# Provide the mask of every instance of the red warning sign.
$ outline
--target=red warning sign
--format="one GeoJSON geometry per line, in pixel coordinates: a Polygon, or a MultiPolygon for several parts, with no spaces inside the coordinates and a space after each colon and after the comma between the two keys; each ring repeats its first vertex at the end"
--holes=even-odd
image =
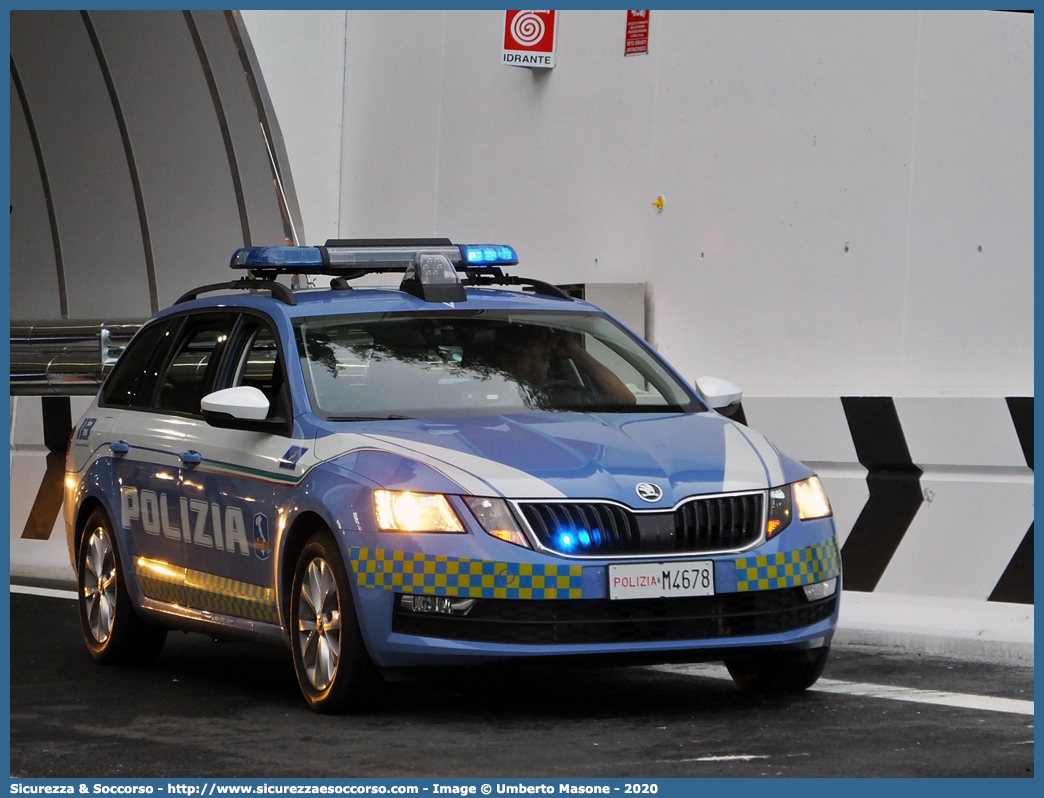
{"type": "Polygon", "coordinates": [[[551,68],[555,67],[556,21],[556,10],[533,11],[509,10],[505,13],[505,26],[502,56],[502,63],[515,66],[543,68],[551,68]]]}
{"type": "Polygon", "coordinates": [[[629,56],[648,53],[650,10],[627,10],[627,23],[625,45],[625,56],[629,56]]]}

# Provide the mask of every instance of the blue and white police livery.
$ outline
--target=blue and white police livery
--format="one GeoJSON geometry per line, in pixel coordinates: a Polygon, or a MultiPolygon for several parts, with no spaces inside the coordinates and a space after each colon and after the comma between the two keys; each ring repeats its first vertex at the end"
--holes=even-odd
{"type": "Polygon", "coordinates": [[[838,616],[840,560],[829,502],[816,475],[727,414],[736,409],[739,391],[720,380],[689,386],[647,345],[601,311],[542,282],[503,273],[518,257],[507,245],[454,245],[443,239],[404,239],[238,250],[231,262],[245,277],[191,292],[142,327],[72,434],[67,467],[65,517],[86,645],[101,662],[146,662],[158,655],[169,628],[290,645],[302,694],[320,712],[352,708],[373,695],[368,686],[389,669],[561,657],[632,662],[723,660],[741,687],[800,691],[822,672],[838,616]],[[292,292],[275,279],[287,273],[330,274],[331,289],[292,292]],[[402,272],[399,289],[351,288],[351,278],[375,272],[402,272]]]}

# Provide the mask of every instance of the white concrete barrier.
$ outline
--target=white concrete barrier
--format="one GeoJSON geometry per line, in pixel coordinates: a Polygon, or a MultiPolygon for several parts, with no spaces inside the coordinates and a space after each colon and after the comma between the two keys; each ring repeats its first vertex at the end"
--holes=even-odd
{"type": "Polygon", "coordinates": [[[831,497],[841,547],[845,588],[837,641],[1025,664],[1033,664],[1033,539],[1034,503],[1032,397],[997,398],[819,397],[744,397],[745,419],[783,450],[818,471],[831,497]]]}
{"type": "MultiPolygon", "coordinates": [[[[37,584],[73,585],[75,581],[68,553],[60,505],[63,479],[57,472],[59,462],[64,472],[64,455],[50,451],[45,444],[43,403],[40,396],[10,397],[10,474],[10,569],[12,581],[27,581],[37,584]],[[53,472],[48,476],[49,454],[53,472]]],[[[90,403],[91,397],[71,397],[69,411],[73,424],[90,403]]],[[[60,429],[51,433],[60,436],[60,429]]],[[[48,420],[53,425],[55,418],[48,420]]]]}

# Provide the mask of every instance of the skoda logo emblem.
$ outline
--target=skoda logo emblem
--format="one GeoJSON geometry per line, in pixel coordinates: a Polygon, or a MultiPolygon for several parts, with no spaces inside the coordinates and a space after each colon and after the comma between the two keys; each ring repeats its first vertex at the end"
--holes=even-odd
{"type": "Polygon", "coordinates": [[[648,502],[655,502],[662,498],[663,492],[657,485],[645,482],[636,485],[636,492],[640,498],[648,502]]]}

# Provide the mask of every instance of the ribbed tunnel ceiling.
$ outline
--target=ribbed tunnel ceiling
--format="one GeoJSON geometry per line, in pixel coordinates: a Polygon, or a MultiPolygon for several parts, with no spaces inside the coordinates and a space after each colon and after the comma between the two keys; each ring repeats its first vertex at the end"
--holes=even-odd
{"type": "Polygon", "coordinates": [[[146,317],[194,286],[232,278],[226,263],[235,247],[303,240],[299,213],[279,131],[242,21],[235,11],[11,11],[11,319],[94,319],[111,316],[146,317]]]}

